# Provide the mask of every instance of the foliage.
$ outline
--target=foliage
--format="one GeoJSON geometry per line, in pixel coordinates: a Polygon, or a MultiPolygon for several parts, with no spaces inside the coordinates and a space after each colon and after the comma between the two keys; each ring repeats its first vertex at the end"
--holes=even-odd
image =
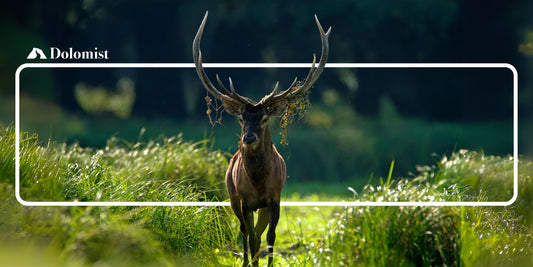
{"type": "Polygon", "coordinates": [[[524,39],[524,42],[519,45],[519,49],[517,50],[521,51],[519,52],[527,56],[532,56],[533,54],[533,33],[532,31],[528,31],[524,39]]]}
{"type": "MultiPolygon", "coordinates": [[[[357,265],[388,266],[392,262],[399,266],[528,266],[533,258],[533,251],[531,247],[533,230],[529,219],[532,213],[530,207],[532,163],[528,161],[521,161],[519,165],[519,200],[510,207],[426,207],[422,206],[410,207],[349,207],[342,210],[327,210],[317,208],[307,215],[315,221],[293,225],[293,230],[288,235],[299,240],[297,248],[289,247],[281,253],[281,261],[290,266],[353,266],[357,265]],[[311,234],[306,237],[297,230],[303,226],[311,234]],[[333,217],[326,216],[333,213],[333,217]]],[[[414,179],[387,180],[376,186],[367,185],[359,193],[352,189],[355,201],[486,201],[507,200],[508,194],[506,190],[484,191],[490,187],[509,186],[513,180],[513,160],[506,157],[485,156],[481,153],[463,151],[444,157],[437,166],[419,166],[419,175],[414,179]],[[472,187],[471,182],[481,186],[472,187]]],[[[288,221],[300,220],[298,211],[288,221]]]]}
{"type": "MultiPolygon", "coordinates": [[[[287,161],[288,175],[299,182],[332,180],[338,182],[358,180],[366,182],[369,176],[379,177],[387,175],[388,163],[394,158],[396,162],[395,174],[404,175],[416,171],[414,167],[419,164],[425,165],[436,163],[442,155],[461,149],[481,151],[493,155],[504,155],[512,152],[512,120],[478,122],[436,122],[400,116],[392,102],[384,97],[380,109],[380,116],[376,119],[364,117],[357,113],[336,90],[327,90],[321,94],[321,100],[311,105],[303,104],[305,117],[290,123],[282,118],[279,123],[272,122],[272,132],[283,132],[283,124],[289,131],[285,137],[273,133],[274,143],[280,143],[284,137],[291,145],[278,148],[287,161]],[[307,162],[314,162],[311,166],[307,162]]],[[[211,138],[213,147],[225,151],[234,151],[237,146],[238,123],[231,117],[222,121],[221,106],[217,106],[214,100],[207,106],[211,113],[211,123],[218,124],[215,128],[204,118],[199,121],[193,119],[176,121],[171,119],[159,118],[152,119],[133,117],[127,120],[107,117],[92,117],[69,113],[52,104],[27,97],[21,97],[21,129],[37,132],[41,138],[45,137],[57,141],[71,143],[79,142],[81,146],[104,148],[109,136],[115,136],[129,142],[146,141],[157,139],[161,132],[171,136],[181,132],[186,140],[196,140],[211,138]],[[146,129],[140,140],[138,133],[142,128],[146,129]],[[52,110],[44,115],[41,109],[52,110]]],[[[12,120],[5,117],[7,123],[12,120]]]]}
{"type": "Polygon", "coordinates": [[[117,92],[109,92],[102,86],[93,87],[82,83],[76,84],[74,91],[76,99],[78,103],[84,111],[90,114],[95,114],[100,115],[106,112],[110,112],[118,118],[125,119],[129,117],[131,113],[135,99],[135,87],[132,79],[124,77],[117,81],[117,92]]]}
{"type": "MultiPolygon", "coordinates": [[[[308,91],[298,96],[297,96],[287,103],[287,106],[283,113],[280,116],[280,121],[279,125],[281,129],[281,139],[280,144],[284,145],[288,145],[287,136],[287,128],[293,121],[295,117],[302,118],[307,114],[307,108],[311,105],[309,100],[309,96],[310,92],[308,91]]],[[[299,84],[295,85],[299,87],[299,84]]]]}
{"type": "Polygon", "coordinates": [[[482,123],[434,122],[411,118],[402,118],[396,111],[390,100],[384,99],[380,108],[380,118],[371,119],[360,116],[334,91],[327,91],[322,94],[322,101],[313,105],[303,123],[294,125],[289,136],[291,141],[290,156],[288,160],[289,174],[300,182],[329,180],[339,182],[357,180],[367,181],[369,176],[386,176],[389,162],[395,159],[395,173],[405,175],[416,172],[415,165],[435,164],[444,155],[459,149],[475,150],[497,155],[504,155],[512,152],[512,121],[494,121],[482,123]]]}
{"type": "MultiPolygon", "coordinates": [[[[531,216],[531,208],[533,162],[521,160],[519,166],[519,200],[509,207],[380,207],[283,207],[277,234],[275,263],[285,266],[345,266],[362,265],[385,266],[393,262],[400,266],[462,265],[467,266],[527,266],[533,258],[531,216]]],[[[10,246],[41,257],[43,266],[77,266],[92,264],[147,266],[235,265],[240,263],[240,239],[237,220],[225,209],[213,207],[23,207],[13,197],[13,167],[14,129],[9,127],[0,133],[0,159],[5,159],[0,164],[0,229],[0,247],[10,246]]],[[[51,143],[40,147],[37,136],[21,133],[21,170],[23,197],[30,200],[111,201],[193,201],[216,197],[216,191],[206,190],[220,185],[205,186],[192,177],[208,177],[210,172],[195,172],[185,168],[179,169],[180,164],[212,169],[213,173],[222,173],[228,162],[219,152],[209,150],[205,143],[188,143],[177,137],[147,142],[127,143],[111,138],[104,149],[94,149],[51,143]],[[48,179],[48,173],[58,181],[48,179]]],[[[463,150],[444,157],[434,166],[419,166],[417,177],[410,179],[394,179],[391,165],[388,177],[377,185],[367,185],[361,190],[350,189],[354,201],[504,201],[510,196],[507,189],[512,182],[513,158],[488,156],[482,153],[463,150]]],[[[306,186],[302,184],[297,191],[283,197],[283,201],[322,201],[347,199],[306,193],[306,186]]],[[[25,262],[24,257],[15,259],[0,251],[0,263],[19,265],[25,262]]]]}
{"type": "MultiPolygon", "coordinates": [[[[153,3],[141,1],[132,4],[127,1],[107,2],[55,2],[50,10],[43,8],[38,1],[33,0],[23,5],[13,4],[0,11],[3,19],[0,23],[5,39],[1,46],[3,51],[11,51],[0,56],[7,68],[2,69],[0,91],[3,96],[12,92],[13,74],[34,45],[43,49],[52,46],[61,48],[90,49],[98,48],[109,50],[112,62],[191,62],[190,45],[204,12],[209,8],[211,19],[203,40],[206,54],[205,62],[310,62],[312,53],[316,53],[320,46],[313,14],[317,14],[324,26],[332,26],[330,62],[382,63],[387,62],[506,62],[518,66],[528,50],[528,30],[524,23],[529,16],[526,1],[512,2],[486,7],[481,13],[476,5],[462,1],[427,0],[422,2],[410,0],[403,2],[383,0],[339,0],[334,4],[323,2],[310,3],[302,0],[289,2],[264,0],[242,3],[235,12],[228,12],[237,7],[233,1],[223,1],[214,5],[210,1],[153,3]],[[60,16],[53,10],[66,10],[60,16]]],[[[321,89],[331,86],[352,100],[351,106],[366,114],[376,114],[376,107],[382,95],[389,95],[400,106],[403,115],[455,119],[498,116],[513,106],[510,101],[501,101],[502,91],[506,92],[509,84],[506,76],[496,77],[487,74],[446,77],[441,71],[422,76],[417,70],[386,77],[359,68],[356,75],[360,85],[355,91],[343,74],[327,70],[318,82],[321,89]],[[466,112],[451,114],[445,107],[459,104],[452,101],[465,97],[465,91],[474,96],[483,94],[486,101],[474,101],[462,106],[466,112]]],[[[23,91],[43,95],[47,99],[60,99],[64,108],[78,110],[72,91],[77,83],[96,84],[115,84],[120,77],[127,76],[136,82],[136,97],[134,115],[152,115],[184,118],[193,114],[202,114],[201,108],[203,91],[194,71],[179,72],[175,69],[151,71],[146,69],[113,69],[96,73],[82,69],[50,69],[41,76],[25,80],[23,91]]],[[[292,79],[283,77],[279,71],[265,70],[259,75],[245,75],[238,78],[242,95],[252,95],[265,84],[292,79]]],[[[527,79],[521,87],[530,92],[527,79]]]]}
{"type": "Polygon", "coordinates": [[[218,124],[222,125],[222,117],[223,107],[222,105],[218,105],[216,99],[214,102],[213,100],[208,94],[205,98],[207,108],[206,113],[207,116],[212,127],[216,126],[218,124]]]}
{"type": "MultiPolygon", "coordinates": [[[[369,265],[384,266],[391,262],[395,262],[399,266],[413,265],[418,266],[452,265],[459,261],[459,254],[456,247],[459,240],[458,226],[461,223],[454,207],[360,207],[348,208],[339,218],[338,224],[333,230],[331,250],[344,252],[337,256],[347,266],[364,263],[369,265]]],[[[402,180],[375,187],[369,185],[359,194],[355,196],[356,201],[388,202],[415,201],[461,201],[459,188],[445,188],[437,184],[428,184],[421,178],[413,181],[402,180]]]]}
{"type": "Polygon", "coordinates": [[[427,174],[436,182],[445,182],[448,184],[459,184],[464,186],[463,193],[471,196],[471,198],[486,198],[490,201],[509,201],[513,195],[513,156],[504,157],[496,156],[486,156],[482,153],[478,153],[474,151],[461,150],[449,156],[443,156],[437,167],[429,168],[433,170],[428,173],[428,167],[419,167],[419,170],[427,174]]]}
{"type": "MultiPolygon", "coordinates": [[[[195,261],[187,260],[192,255],[210,253],[213,246],[221,246],[226,238],[226,214],[224,210],[216,207],[195,208],[191,207],[40,207],[30,208],[19,205],[14,197],[12,180],[14,176],[14,129],[10,127],[0,133],[0,158],[4,159],[0,165],[1,214],[3,218],[0,227],[3,233],[0,243],[9,242],[26,242],[27,236],[34,240],[42,240],[37,246],[49,246],[53,250],[60,250],[61,259],[93,263],[147,265],[164,265],[182,260],[204,264],[214,261],[212,257],[194,257],[195,261]]],[[[205,143],[194,144],[183,141],[180,137],[164,138],[149,143],[121,144],[117,139],[110,139],[106,149],[95,150],[74,145],[70,146],[49,143],[46,147],[38,146],[37,136],[21,133],[21,195],[23,199],[37,201],[197,201],[225,198],[220,189],[222,171],[228,163],[222,153],[209,151],[205,143]]]]}
{"type": "Polygon", "coordinates": [[[227,161],[224,155],[218,152],[209,152],[205,142],[193,143],[184,142],[180,136],[168,138],[161,137],[159,141],[151,141],[147,143],[121,143],[117,138],[111,138],[104,149],[83,148],[76,144],[70,146],[48,143],[47,147],[37,146],[37,136],[24,133],[21,137],[21,195],[29,200],[45,201],[61,199],[83,201],[143,201],[147,199],[163,201],[186,198],[203,199],[224,198],[223,175],[227,161]],[[40,192],[42,188],[54,188],[48,192],[40,192]],[[164,189],[175,190],[170,193],[164,189]]]}

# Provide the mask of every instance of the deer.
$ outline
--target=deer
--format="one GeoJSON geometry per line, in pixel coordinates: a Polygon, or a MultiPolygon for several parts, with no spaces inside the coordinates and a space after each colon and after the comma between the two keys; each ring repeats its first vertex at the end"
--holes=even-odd
{"type": "Polygon", "coordinates": [[[269,123],[269,118],[281,115],[289,103],[303,96],[317,80],[323,71],[328,57],[329,49],[329,38],[331,27],[325,33],[316,15],[315,20],[320,34],[322,49],[318,65],[316,67],[316,55],[313,55],[313,62],[306,78],[303,82],[298,83],[297,77],[286,90],[278,92],[279,80],[275,85],[271,93],[266,95],[258,102],[238,94],[235,90],[231,78],[229,78],[230,91],[224,86],[217,73],[216,78],[220,89],[215,87],[204,70],[202,63],[202,53],[200,49],[200,42],[208,15],[207,11],[193,41],[193,57],[197,73],[201,82],[209,94],[221,101],[224,111],[238,118],[241,126],[241,131],[238,150],[231,159],[225,177],[226,188],[230,199],[230,205],[240,224],[243,248],[243,266],[249,266],[248,253],[249,246],[253,266],[258,266],[261,237],[268,224],[269,226],[266,238],[268,246],[268,266],[273,266],[273,253],[276,236],[275,230],[279,220],[281,192],[286,180],[286,167],[285,162],[273,143],[269,123]],[[257,210],[257,222],[254,228],[254,214],[257,210]]]}

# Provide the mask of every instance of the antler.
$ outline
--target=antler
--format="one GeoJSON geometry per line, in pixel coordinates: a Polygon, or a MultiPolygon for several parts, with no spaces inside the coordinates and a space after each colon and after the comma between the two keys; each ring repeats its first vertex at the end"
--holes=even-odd
{"type": "MultiPolygon", "coordinates": [[[[279,93],[278,92],[279,83],[276,84],[272,92],[264,97],[259,103],[269,105],[273,103],[284,101],[290,101],[302,95],[309,90],[319,77],[324,69],[329,53],[329,37],[331,30],[331,26],[326,33],[324,31],[316,15],[315,20],[320,33],[322,46],[321,56],[319,62],[318,67],[315,67],[317,55],[313,54],[313,60],[311,68],[303,84],[298,86],[296,77],[289,88],[279,93]]],[[[216,74],[217,82],[224,92],[220,92],[212,83],[205,72],[202,65],[202,54],[200,48],[200,42],[208,15],[207,11],[193,42],[193,57],[198,75],[202,83],[209,93],[224,103],[228,102],[234,105],[242,106],[248,104],[254,104],[255,102],[248,98],[240,95],[235,91],[231,78],[229,78],[230,88],[229,92],[216,74]]]]}
{"type": "Polygon", "coordinates": [[[321,56],[319,62],[318,67],[315,67],[316,60],[316,56],[317,55],[313,54],[313,60],[311,68],[303,84],[296,87],[297,79],[296,77],[289,88],[277,94],[278,82],[272,92],[261,100],[260,103],[276,102],[281,101],[289,101],[293,99],[297,98],[302,95],[308,90],[309,90],[319,77],[324,69],[328,57],[329,51],[329,40],[328,40],[331,30],[331,26],[325,33],[316,15],[315,16],[315,20],[319,30],[321,38],[322,47],[321,56]]]}
{"type": "Polygon", "coordinates": [[[219,78],[218,73],[216,76],[217,82],[224,92],[225,93],[221,93],[212,83],[205,72],[202,65],[202,53],[200,49],[200,42],[203,32],[208,15],[208,12],[206,11],[205,15],[193,42],[193,57],[197,72],[200,79],[202,83],[209,93],[218,99],[222,101],[228,101],[238,105],[243,105],[254,102],[250,99],[242,96],[237,93],[234,88],[231,78],[229,78],[230,88],[231,92],[226,89],[219,78]]]}

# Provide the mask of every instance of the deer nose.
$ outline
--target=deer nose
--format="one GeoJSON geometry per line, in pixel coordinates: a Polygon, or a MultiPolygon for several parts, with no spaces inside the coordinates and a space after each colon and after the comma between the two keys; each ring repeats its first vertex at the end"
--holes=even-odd
{"type": "Polygon", "coordinates": [[[246,133],[243,137],[242,139],[243,143],[247,145],[254,144],[256,142],[257,138],[255,134],[251,133],[246,133]]]}

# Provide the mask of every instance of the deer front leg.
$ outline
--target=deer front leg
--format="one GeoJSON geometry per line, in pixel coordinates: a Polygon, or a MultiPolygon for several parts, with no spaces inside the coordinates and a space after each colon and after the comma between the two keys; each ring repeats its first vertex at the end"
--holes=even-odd
{"type": "Polygon", "coordinates": [[[245,222],[241,220],[240,229],[242,237],[243,251],[243,267],[247,267],[249,265],[248,254],[248,241],[247,243],[248,236],[245,222]]]}
{"type": "MultiPolygon", "coordinates": [[[[230,196],[231,207],[234,212],[240,223],[240,231],[242,236],[243,252],[243,267],[247,267],[249,265],[248,254],[248,231],[246,227],[246,224],[245,219],[243,215],[243,211],[241,201],[238,197],[232,196],[231,198],[230,196]]],[[[227,187],[230,188],[232,187],[227,187]]]]}
{"type": "Polygon", "coordinates": [[[279,202],[274,202],[270,204],[269,205],[269,228],[267,234],[267,240],[269,256],[268,259],[268,265],[269,267],[273,265],[273,251],[276,235],[275,230],[279,220],[280,206],[279,202]]]}
{"type": "Polygon", "coordinates": [[[269,215],[268,208],[262,208],[258,210],[258,216],[257,222],[255,228],[255,232],[257,239],[257,245],[260,251],[260,249],[261,237],[268,224],[269,219],[269,215]]]}
{"type": "Polygon", "coordinates": [[[257,238],[254,231],[254,221],[253,210],[249,209],[245,202],[243,201],[242,209],[243,211],[244,220],[246,224],[246,229],[248,236],[248,242],[250,249],[251,257],[253,266],[256,267],[258,266],[258,262],[259,250],[257,238]]]}

